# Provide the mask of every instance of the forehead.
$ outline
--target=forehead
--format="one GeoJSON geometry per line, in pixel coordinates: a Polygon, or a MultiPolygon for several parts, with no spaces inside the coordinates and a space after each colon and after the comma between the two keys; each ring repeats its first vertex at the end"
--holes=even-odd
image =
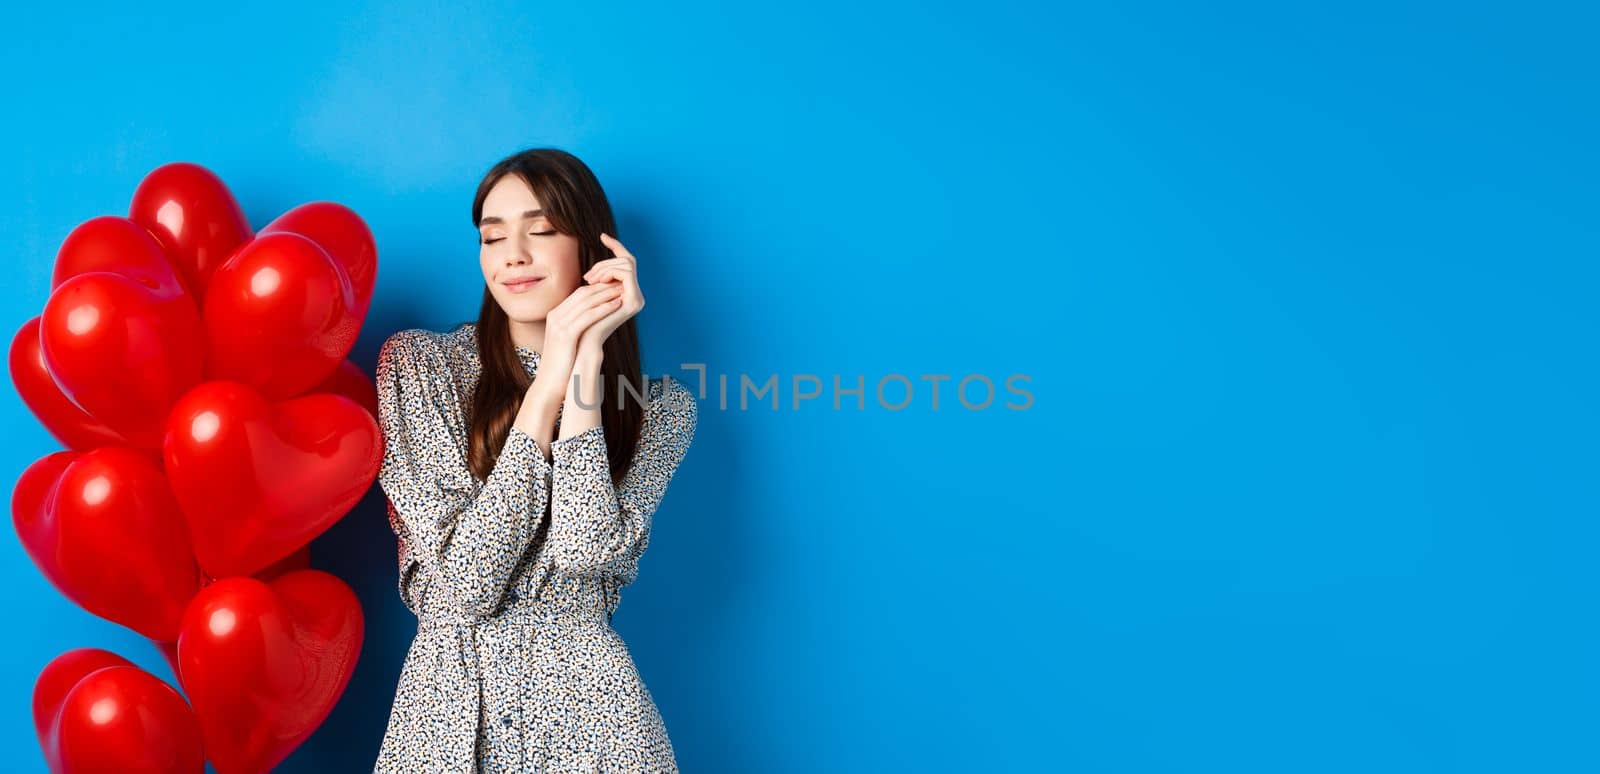
{"type": "Polygon", "coordinates": [[[523,179],[512,173],[500,178],[491,188],[484,200],[482,210],[482,217],[498,217],[508,222],[519,219],[524,211],[542,208],[538,198],[523,179]]]}

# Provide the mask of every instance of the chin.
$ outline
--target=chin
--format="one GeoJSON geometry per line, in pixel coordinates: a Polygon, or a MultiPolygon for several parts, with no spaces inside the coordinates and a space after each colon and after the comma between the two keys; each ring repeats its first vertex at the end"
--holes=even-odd
{"type": "Polygon", "coordinates": [[[508,303],[502,300],[501,306],[510,320],[520,323],[540,322],[545,320],[549,311],[549,306],[534,300],[516,299],[508,303]]]}

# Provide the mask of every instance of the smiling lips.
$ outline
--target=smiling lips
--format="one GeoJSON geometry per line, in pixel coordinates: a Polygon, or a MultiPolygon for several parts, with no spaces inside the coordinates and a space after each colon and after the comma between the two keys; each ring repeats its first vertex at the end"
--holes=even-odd
{"type": "Polygon", "coordinates": [[[502,283],[511,293],[523,293],[535,287],[543,278],[534,277],[536,278],[526,278],[502,283]]]}

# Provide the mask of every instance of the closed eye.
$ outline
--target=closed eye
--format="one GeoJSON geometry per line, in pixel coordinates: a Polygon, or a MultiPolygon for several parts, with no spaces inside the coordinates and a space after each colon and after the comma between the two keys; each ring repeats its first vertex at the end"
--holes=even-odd
{"type": "MultiPolygon", "coordinates": [[[[558,232],[554,230],[548,230],[550,231],[530,232],[531,235],[546,236],[557,234],[558,232]]],[[[499,238],[488,239],[482,240],[482,244],[492,244],[505,240],[501,237],[499,238]]]]}

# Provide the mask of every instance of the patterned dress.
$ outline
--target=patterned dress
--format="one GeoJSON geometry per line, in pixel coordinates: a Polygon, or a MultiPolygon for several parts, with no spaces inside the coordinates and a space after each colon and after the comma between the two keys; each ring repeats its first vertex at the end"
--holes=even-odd
{"type": "MultiPolygon", "coordinates": [[[[468,410],[479,371],[475,323],[466,322],[445,333],[412,328],[394,334],[382,345],[376,377],[386,448],[379,480],[388,500],[389,521],[398,538],[399,594],[420,623],[404,664],[375,772],[678,772],[675,755],[659,712],[624,642],[610,625],[622,588],[635,580],[656,509],[695,432],[698,405],[689,389],[668,375],[649,380],[645,418],[630,469],[620,485],[612,486],[602,426],[553,442],[548,462],[531,436],[513,426],[487,481],[476,480],[467,466],[468,410]]],[[[529,375],[536,373],[539,352],[517,348],[529,375]]]]}

